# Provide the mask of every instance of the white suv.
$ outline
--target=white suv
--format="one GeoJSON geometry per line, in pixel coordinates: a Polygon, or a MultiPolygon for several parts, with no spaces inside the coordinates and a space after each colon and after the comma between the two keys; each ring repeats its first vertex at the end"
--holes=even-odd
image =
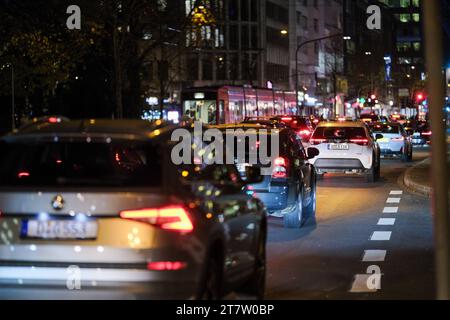
{"type": "Polygon", "coordinates": [[[375,139],[381,139],[384,137],[379,134],[375,138],[371,136],[369,127],[362,122],[323,122],[317,127],[310,141],[311,145],[319,149],[320,155],[310,161],[316,168],[319,177],[323,177],[324,173],[346,173],[365,174],[368,182],[374,182],[378,180],[380,176],[380,149],[378,144],[375,139]]]}

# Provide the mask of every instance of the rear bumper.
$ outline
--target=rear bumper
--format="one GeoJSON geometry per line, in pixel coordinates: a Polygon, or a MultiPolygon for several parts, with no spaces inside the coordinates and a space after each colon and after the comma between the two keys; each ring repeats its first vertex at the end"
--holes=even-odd
{"type": "Polygon", "coordinates": [[[254,195],[263,202],[269,212],[272,212],[286,209],[288,205],[289,186],[271,186],[269,190],[255,190],[254,195]]]}
{"type": "Polygon", "coordinates": [[[13,299],[26,300],[30,299],[49,300],[108,299],[154,299],[158,300],[171,299],[189,299],[193,297],[198,286],[193,277],[188,277],[184,274],[171,271],[154,272],[145,270],[121,269],[92,269],[82,268],[78,269],[62,268],[4,267],[0,267],[0,299],[13,299]]]}
{"type": "Polygon", "coordinates": [[[359,159],[317,159],[314,164],[318,172],[344,172],[354,170],[363,171],[367,170],[359,159]]]}

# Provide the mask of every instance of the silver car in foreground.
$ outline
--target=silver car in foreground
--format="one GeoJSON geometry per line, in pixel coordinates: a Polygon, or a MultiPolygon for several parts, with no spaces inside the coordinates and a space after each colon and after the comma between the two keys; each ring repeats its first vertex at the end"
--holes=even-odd
{"type": "Polygon", "coordinates": [[[261,202],[247,193],[246,184],[260,180],[257,170],[249,170],[248,182],[244,183],[234,165],[190,165],[176,166],[172,164],[170,151],[175,144],[169,140],[174,128],[155,125],[142,121],[123,121],[91,120],[37,125],[0,139],[0,299],[217,299],[232,291],[263,298],[265,275],[266,211],[261,202]]]}

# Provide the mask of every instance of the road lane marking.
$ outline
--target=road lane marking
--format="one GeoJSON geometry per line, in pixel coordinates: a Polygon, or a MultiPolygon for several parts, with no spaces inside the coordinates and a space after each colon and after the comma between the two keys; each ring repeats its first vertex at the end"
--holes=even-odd
{"type": "Polygon", "coordinates": [[[362,261],[365,262],[384,262],[386,257],[387,251],[385,250],[365,250],[364,255],[362,261]]]}
{"type": "Polygon", "coordinates": [[[372,235],[370,240],[373,241],[389,241],[391,237],[392,233],[393,232],[387,231],[374,231],[372,235]]]}
{"type": "Polygon", "coordinates": [[[386,202],[386,203],[391,204],[399,204],[401,200],[401,198],[388,198],[386,202]]]}
{"type": "Polygon", "coordinates": [[[394,190],[390,192],[390,195],[402,195],[403,193],[403,191],[399,190],[394,190]]]}
{"type": "Polygon", "coordinates": [[[383,209],[383,213],[398,213],[399,208],[397,207],[386,207],[383,209]]]}
{"type": "Polygon", "coordinates": [[[350,293],[375,293],[378,291],[375,289],[369,289],[367,284],[371,275],[365,274],[356,274],[352,286],[350,290],[350,293]]]}
{"type": "Polygon", "coordinates": [[[377,225],[382,226],[391,226],[395,225],[396,219],[394,218],[380,218],[377,225]]]}

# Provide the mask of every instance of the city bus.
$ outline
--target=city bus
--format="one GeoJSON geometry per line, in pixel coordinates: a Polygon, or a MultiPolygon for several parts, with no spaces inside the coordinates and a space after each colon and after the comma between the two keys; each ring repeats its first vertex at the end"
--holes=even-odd
{"type": "Polygon", "coordinates": [[[183,117],[213,125],[223,124],[238,123],[242,121],[247,117],[260,117],[280,115],[293,115],[297,114],[296,101],[295,92],[281,91],[273,90],[265,88],[257,88],[244,86],[240,87],[234,86],[224,86],[220,87],[201,87],[185,89],[182,93],[182,107],[183,117]]]}

